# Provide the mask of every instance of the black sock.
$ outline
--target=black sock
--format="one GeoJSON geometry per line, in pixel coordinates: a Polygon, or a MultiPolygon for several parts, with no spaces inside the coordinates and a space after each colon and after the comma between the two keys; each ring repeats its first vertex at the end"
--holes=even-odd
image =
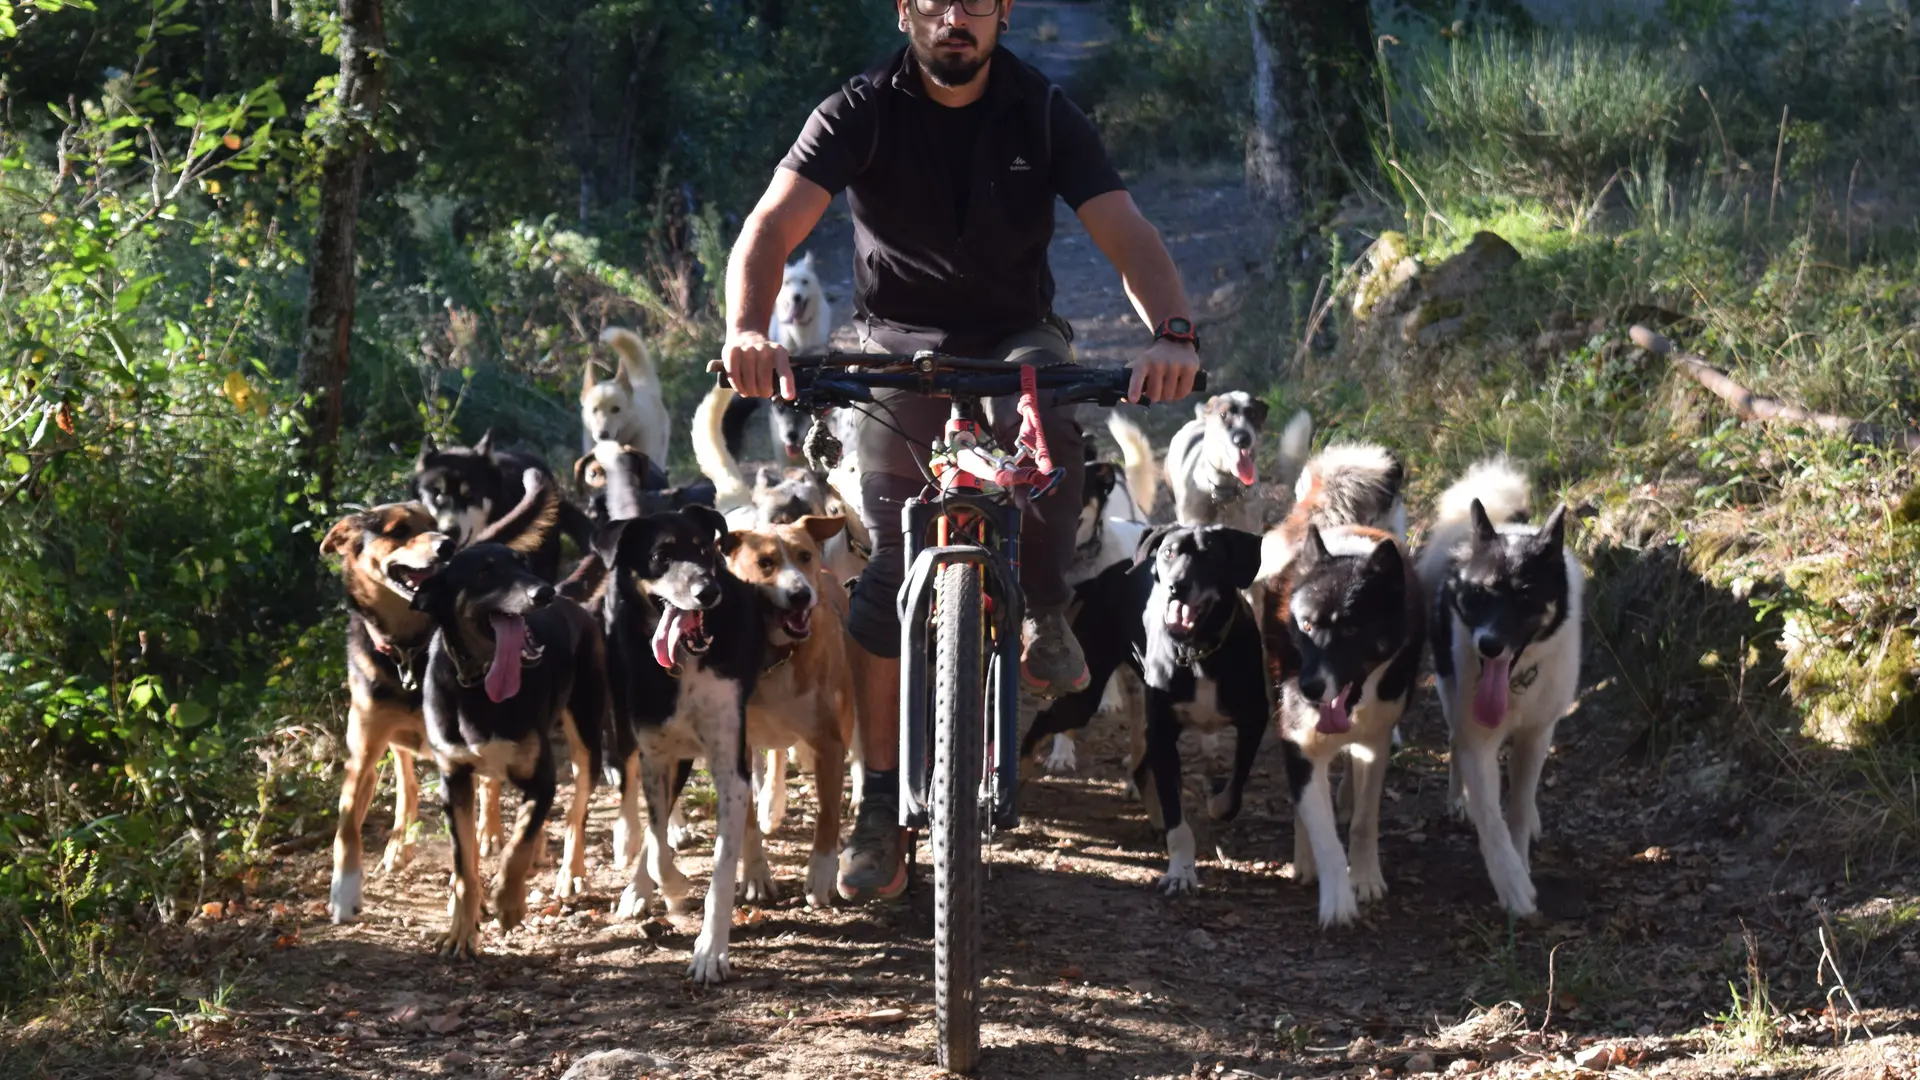
{"type": "Polygon", "coordinates": [[[862,806],[876,802],[876,795],[885,805],[897,806],[899,779],[898,770],[884,770],[866,769],[863,780],[865,797],[862,806]]]}

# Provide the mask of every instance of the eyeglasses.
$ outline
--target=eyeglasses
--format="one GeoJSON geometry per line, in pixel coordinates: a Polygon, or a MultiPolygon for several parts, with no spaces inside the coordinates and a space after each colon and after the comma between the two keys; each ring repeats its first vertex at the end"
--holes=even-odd
{"type": "Polygon", "coordinates": [[[917,13],[926,17],[937,17],[946,15],[957,2],[966,15],[974,17],[986,17],[997,13],[1001,0],[914,0],[913,6],[917,13]]]}

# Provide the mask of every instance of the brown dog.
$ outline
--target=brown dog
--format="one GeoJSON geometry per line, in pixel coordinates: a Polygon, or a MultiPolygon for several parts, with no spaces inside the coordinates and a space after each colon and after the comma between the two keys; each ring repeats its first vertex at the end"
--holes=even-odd
{"type": "Polygon", "coordinates": [[[421,684],[432,627],[428,617],[409,608],[415,589],[453,553],[454,540],[437,530],[434,517],[422,503],[389,503],[342,519],[329,530],[321,545],[321,554],[339,556],[351,608],[347,639],[350,706],[347,735],[348,762],[339,801],[329,905],[335,923],[350,921],[360,912],[363,880],[361,829],[377,785],[379,760],[386,750],[393,750],[397,790],[395,820],[382,863],[383,872],[402,867],[411,859],[419,791],[412,764],[425,739],[421,684]]]}
{"type": "MultiPolygon", "coordinates": [[[[842,789],[846,778],[846,754],[855,730],[855,692],[844,621],[849,596],[833,575],[823,572],[822,542],[843,531],[843,518],[807,515],[792,523],[731,532],[724,545],[730,571],[758,590],[768,636],[767,664],[747,705],[749,750],[767,753],[772,766],[765,790],[784,784],[785,750],[798,745],[809,751],[819,804],[805,892],[810,906],[825,906],[835,890],[842,789]]],[[[777,898],[776,887],[763,850],[759,815],[753,816],[747,828],[742,883],[746,898],[763,902],[777,898]]]]}

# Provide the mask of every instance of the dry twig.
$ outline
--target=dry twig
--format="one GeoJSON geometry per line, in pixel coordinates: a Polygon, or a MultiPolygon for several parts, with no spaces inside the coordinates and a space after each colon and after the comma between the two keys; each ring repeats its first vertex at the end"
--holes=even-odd
{"type": "Polygon", "coordinates": [[[1731,406],[1741,418],[1769,423],[1778,422],[1810,426],[1845,437],[1860,444],[1898,448],[1912,452],[1920,449],[1920,432],[1891,430],[1853,418],[1810,410],[1753,392],[1697,354],[1679,352],[1666,336],[1636,323],[1628,332],[1636,345],[1667,358],[1679,369],[1731,406]]]}

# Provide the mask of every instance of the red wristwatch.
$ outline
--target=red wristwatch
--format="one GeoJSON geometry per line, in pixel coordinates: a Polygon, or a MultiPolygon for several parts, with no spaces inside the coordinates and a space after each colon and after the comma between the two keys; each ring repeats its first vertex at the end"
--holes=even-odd
{"type": "Polygon", "coordinates": [[[1197,352],[1199,347],[1199,339],[1192,322],[1185,318],[1174,316],[1164,320],[1155,328],[1154,337],[1156,341],[1164,339],[1188,345],[1197,352]]]}

